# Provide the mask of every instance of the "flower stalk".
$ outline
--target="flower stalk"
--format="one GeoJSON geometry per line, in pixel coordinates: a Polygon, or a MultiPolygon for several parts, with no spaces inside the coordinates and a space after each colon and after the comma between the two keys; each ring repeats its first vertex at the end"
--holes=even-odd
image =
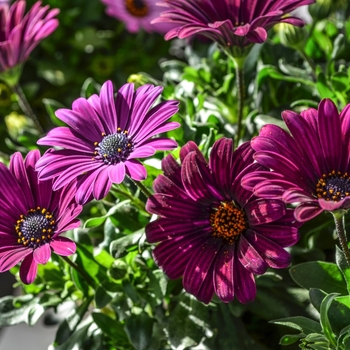
{"type": "Polygon", "coordinates": [[[96,284],[94,280],[78,265],[66,256],[60,256],[62,259],[64,261],[81,275],[89,285],[90,286],[94,289],[96,289],[96,284]]]}
{"type": "Polygon", "coordinates": [[[243,113],[244,105],[245,94],[244,77],[244,69],[245,57],[235,57],[231,58],[233,59],[235,66],[236,72],[237,94],[237,103],[238,106],[237,111],[237,132],[236,136],[235,145],[237,147],[241,138],[242,130],[243,113]]]}
{"type": "Polygon", "coordinates": [[[26,98],[20,85],[18,83],[10,86],[15,94],[16,94],[18,102],[19,105],[22,110],[33,122],[40,134],[44,134],[44,130],[35,114],[32,109],[26,98]]]}
{"type": "Polygon", "coordinates": [[[334,218],[336,230],[339,239],[340,245],[344,253],[347,262],[350,267],[350,253],[347,240],[345,226],[345,216],[344,218],[345,211],[343,210],[337,210],[339,211],[332,212],[334,218]]]}

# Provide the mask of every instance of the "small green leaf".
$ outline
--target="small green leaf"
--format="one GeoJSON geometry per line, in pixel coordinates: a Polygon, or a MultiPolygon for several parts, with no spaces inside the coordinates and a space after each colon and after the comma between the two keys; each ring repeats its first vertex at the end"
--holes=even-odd
{"type": "Polygon", "coordinates": [[[332,293],[327,295],[324,299],[321,304],[320,311],[320,320],[323,331],[324,334],[329,341],[333,346],[336,346],[336,337],[334,333],[333,332],[331,324],[328,317],[328,311],[334,299],[338,294],[336,293],[332,293]]]}
{"type": "Polygon", "coordinates": [[[92,317],[94,321],[101,330],[108,336],[112,339],[118,342],[122,343],[127,341],[127,337],[125,332],[121,323],[109,317],[102,313],[94,312],[93,311],[92,316],[92,317]]]}
{"type": "Polygon", "coordinates": [[[321,99],[328,98],[333,98],[335,97],[334,93],[330,87],[329,86],[325,76],[323,72],[320,72],[317,77],[317,81],[316,86],[321,98],[321,99]]]}
{"type": "Polygon", "coordinates": [[[60,345],[62,344],[72,335],[84,316],[89,307],[93,297],[89,297],[91,298],[86,299],[82,304],[72,310],[66,318],[60,325],[56,334],[55,344],[60,345]]]}
{"type": "Polygon", "coordinates": [[[141,312],[143,313],[137,315],[133,314],[128,318],[126,319],[125,326],[125,331],[130,341],[134,347],[138,350],[143,350],[147,349],[151,341],[152,337],[152,331],[154,320],[148,316],[145,312],[141,312]]]}
{"type": "Polygon", "coordinates": [[[350,294],[350,268],[347,262],[344,254],[342,250],[336,246],[336,261],[337,265],[344,277],[347,284],[348,293],[350,294]]]}
{"type": "Polygon", "coordinates": [[[111,255],[115,257],[116,258],[120,258],[126,255],[127,255],[130,250],[137,249],[138,243],[141,237],[144,233],[144,228],[133,233],[120,238],[112,242],[111,241],[110,249],[111,255]]]}
{"type": "Polygon", "coordinates": [[[302,338],[306,337],[304,336],[306,335],[302,333],[300,334],[294,334],[284,335],[280,340],[279,344],[283,346],[287,346],[293,344],[302,338]]]}
{"type": "Polygon", "coordinates": [[[323,330],[322,329],[319,323],[315,321],[302,316],[294,316],[296,317],[292,317],[274,320],[270,321],[270,323],[282,325],[292,328],[296,329],[305,334],[305,335],[313,333],[319,333],[323,330]]]}
{"type": "Polygon", "coordinates": [[[292,278],[298,285],[306,289],[315,288],[321,289],[326,292],[330,293],[334,292],[342,294],[347,294],[347,290],[345,281],[343,276],[336,264],[320,261],[314,261],[300,264],[293,266],[289,271],[292,278]]]}
{"type": "Polygon", "coordinates": [[[62,121],[55,115],[55,111],[60,108],[64,108],[64,105],[63,105],[57,101],[56,101],[52,99],[44,98],[42,101],[50,118],[52,122],[55,126],[66,126],[66,124],[62,121]]]}

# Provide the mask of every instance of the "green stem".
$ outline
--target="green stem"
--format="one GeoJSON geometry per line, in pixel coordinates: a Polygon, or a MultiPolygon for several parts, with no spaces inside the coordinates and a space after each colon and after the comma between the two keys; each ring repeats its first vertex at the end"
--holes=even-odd
{"type": "Polygon", "coordinates": [[[139,188],[144,195],[148,198],[151,196],[152,196],[152,194],[141,182],[133,180],[131,177],[129,177],[132,182],[139,188]]]}
{"type": "Polygon", "coordinates": [[[237,132],[236,136],[235,145],[237,147],[241,138],[242,130],[243,112],[245,95],[244,76],[244,67],[245,57],[233,57],[234,64],[235,64],[236,73],[237,93],[238,91],[237,98],[238,103],[237,122],[237,132]]]}
{"type": "Polygon", "coordinates": [[[350,266],[350,253],[347,241],[346,233],[345,228],[345,216],[344,218],[345,211],[340,210],[332,213],[334,218],[336,229],[340,244],[345,256],[345,258],[349,266],[350,266]]]}
{"type": "Polygon", "coordinates": [[[25,96],[19,84],[17,83],[18,84],[11,85],[13,92],[17,95],[18,99],[18,103],[23,112],[33,121],[36,127],[40,134],[41,134],[45,133],[38,119],[34,113],[25,96]]]}
{"type": "Polygon", "coordinates": [[[71,260],[66,256],[60,256],[65,262],[78,272],[93,289],[97,289],[95,288],[97,287],[95,282],[81,267],[71,260]]]}
{"type": "MultiPolygon", "coordinates": [[[[112,189],[112,194],[114,193],[119,194],[131,200],[132,203],[141,210],[145,212],[145,208],[144,203],[137,198],[135,197],[131,194],[125,191],[121,190],[115,186],[113,186],[112,189]]],[[[118,198],[117,195],[116,198],[118,198]]]]}
{"type": "Polygon", "coordinates": [[[306,53],[304,49],[298,49],[298,51],[302,57],[306,60],[312,71],[312,75],[315,81],[317,80],[316,69],[315,63],[313,61],[306,53]]]}

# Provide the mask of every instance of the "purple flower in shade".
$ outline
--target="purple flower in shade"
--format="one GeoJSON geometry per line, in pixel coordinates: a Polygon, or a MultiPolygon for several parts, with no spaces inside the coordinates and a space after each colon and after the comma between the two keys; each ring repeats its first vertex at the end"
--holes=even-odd
{"type": "Polygon", "coordinates": [[[253,152],[248,141],[234,151],[231,139],[223,138],[214,143],[208,164],[194,143],[189,141],[180,151],[181,165],[170,155],[163,159],[162,164],[164,175],[160,175],[154,182],[155,194],[149,198],[146,207],[150,213],[158,215],[158,219],[146,225],[147,240],[152,243],[160,242],[152,252],[156,262],[170,278],[175,279],[183,276],[183,285],[186,291],[192,294],[205,303],[209,303],[215,293],[224,302],[230,302],[236,297],[242,303],[250,302],[255,298],[256,290],[254,274],[264,274],[268,267],[285,268],[290,264],[290,255],[282,248],[295,244],[298,240],[298,225],[293,215],[293,210],[287,209],[282,201],[271,199],[260,199],[253,196],[251,191],[244,190],[240,183],[245,174],[259,170],[261,166],[253,162],[253,152]]]}
{"type": "Polygon", "coordinates": [[[52,251],[59,255],[68,256],[76,252],[76,244],[66,237],[62,237],[61,233],[80,226],[80,221],[76,218],[82,210],[82,206],[76,204],[74,199],[75,189],[74,184],[62,188],[54,193],[52,189],[52,180],[46,181],[39,181],[35,169],[35,165],[40,156],[39,151],[35,150],[28,153],[24,161],[20,153],[16,152],[11,158],[9,168],[0,163],[0,258],[0,272],[7,271],[21,261],[20,278],[26,284],[32,283],[36,277],[38,264],[45,264],[49,259],[52,251]]]}
{"type": "Polygon", "coordinates": [[[0,72],[3,72],[16,66],[24,62],[28,57],[32,51],[41,41],[52,33],[57,27],[59,23],[55,16],[59,13],[59,9],[55,9],[49,10],[49,6],[42,6],[40,1],[36,2],[28,12],[24,15],[26,4],[25,0],[20,0],[13,3],[11,7],[6,4],[0,4],[0,72]]]}
{"type": "Polygon", "coordinates": [[[107,6],[106,12],[109,16],[117,18],[119,20],[124,22],[128,31],[134,33],[138,32],[141,28],[149,32],[155,32],[164,33],[173,28],[175,25],[162,23],[152,24],[150,22],[161,14],[162,8],[156,5],[159,0],[101,0],[101,2],[107,6]]]}
{"type": "Polygon", "coordinates": [[[39,140],[37,144],[55,146],[66,148],[59,150],[48,150],[38,162],[36,168],[39,172],[39,179],[44,180],[56,177],[54,184],[54,190],[58,189],[79,177],[77,186],[76,199],[78,203],[83,204],[94,198],[101,199],[106,196],[110,189],[112,183],[121,183],[124,179],[126,174],[136,181],[144,180],[147,174],[145,167],[135,158],[144,158],[152,155],[158,150],[170,150],[177,147],[177,142],[167,138],[152,138],[157,134],[178,128],[180,124],[176,122],[167,122],[169,118],[178,111],[178,101],[173,100],[162,102],[152,108],[151,107],[162,92],[162,87],[155,87],[151,85],[145,85],[134,91],[134,84],[126,84],[121,87],[115,96],[111,80],[102,85],[100,96],[93,95],[88,99],[80,98],[73,102],[72,109],[60,109],[56,111],[57,117],[66,123],[69,127],[57,127],[50,131],[47,136],[39,140]]]}
{"type": "Polygon", "coordinates": [[[246,188],[254,191],[255,195],[265,198],[277,198],[282,199],[287,203],[299,203],[294,212],[296,219],[301,222],[309,220],[324,211],[333,211],[350,208],[350,155],[349,151],[350,141],[350,103],[346,106],[340,114],[332,101],[328,99],[324,99],[319,103],[318,110],[311,108],[299,113],[291,111],[282,111],[282,116],[291,134],[274,125],[266,125],[262,128],[258,137],[254,138],[251,142],[253,148],[256,152],[254,158],[260,164],[269,168],[274,171],[262,171],[246,175],[241,184],[246,188]]]}
{"type": "Polygon", "coordinates": [[[283,22],[298,26],[303,26],[304,22],[298,18],[294,17],[282,17],[287,13],[303,5],[314,3],[316,0],[202,0],[163,0],[159,5],[169,8],[169,10],[161,13],[160,17],[154,20],[153,23],[168,23],[177,24],[177,27],[171,30],[165,35],[165,39],[167,40],[177,37],[181,39],[199,34],[207,37],[225,47],[238,46],[242,48],[253,43],[263,43],[267,38],[267,30],[277,23],[283,22]]]}

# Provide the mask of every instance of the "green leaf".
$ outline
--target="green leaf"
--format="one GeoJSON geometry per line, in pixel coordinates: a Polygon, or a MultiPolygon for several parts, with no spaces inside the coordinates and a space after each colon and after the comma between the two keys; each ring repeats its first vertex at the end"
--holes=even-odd
{"type": "Polygon", "coordinates": [[[322,300],[320,310],[320,320],[323,332],[326,337],[333,346],[336,346],[336,337],[334,333],[333,332],[331,324],[328,317],[328,311],[334,299],[338,294],[336,293],[333,293],[329,294],[322,300]]]}
{"type": "Polygon", "coordinates": [[[133,314],[128,318],[126,319],[125,326],[125,331],[130,341],[134,347],[138,350],[143,350],[147,349],[151,341],[152,337],[152,331],[154,320],[148,316],[145,312],[141,312],[143,313],[137,315],[133,314]]]}
{"type": "Polygon", "coordinates": [[[102,313],[97,312],[93,312],[92,317],[94,321],[97,325],[103,332],[104,333],[112,339],[116,341],[121,343],[123,342],[127,342],[127,337],[125,332],[121,323],[113,319],[102,313]]]}
{"type": "Polygon", "coordinates": [[[287,346],[293,344],[302,338],[306,337],[304,336],[306,335],[302,333],[300,334],[294,334],[284,335],[281,339],[279,343],[279,344],[283,346],[287,346]]]}
{"type": "Polygon", "coordinates": [[[144,228],[133,233],[120,238],[116,240],[111,243],[110,248],[111,255],[115,257],[116,258],[120,258],[128,254],[129,251],[137,249],[138,243],[140,239],[144,233],[144,228]]]}
{"type": "Polygon", "coordinates": [[[50,118],[52,122],[55,126],[66,126],[66,124],[58,118],[56,117],[55,112],[56,110],[60,108],[64,108],[64,105],[63,105],[57,101],[56,101],[52,99],[44,98],[42,101],[50,118]]]}
{"type": "Polygon", "coordinates": [[[74,350],[78,348],[80,349],[84,348],[82,346],[87,337],[89,328],[91,324],[91,322],[86,325],[77,328],[65,342],[61,344],[53,344],[55,350],[74,350]]]}
{"type": "Polygon", "coordinates": [[[349,79],[347,73],[343,72],[338,72],[334,74],[333,74],[331,78],[332,84],[335,90],[341,92],[346,92],[349,88],[349,79]]]}
{"type": "MultiPolygon", "coordinates": [[[[328,317],[329,321],[332,326],[332,329],[335,334],[337,334],[345,327],[349,325],[350,315],[350,310],[347,306],[340,302],[335,299],[332,303],[328,310],[328,317]]],[[[321,313],[321,304],[327,295],[328,294],[318,289],[311,289],[309,293],[311,302],[314,307],[321,313]]]]}
{"type": "Polygon", "coordinates": [[[16,297],[12,296],[7,296],[0,299],[0,327],[14,325],[23,322],[33,326],[44,312],[45,310],[43,306],[39,304],[39,297],[34,298],[33,295],[28,294],[26,295],[16,297]]]}
{"type": "Polygon", "coordinates": [[[321,98],[321,99],[328,98],[333,98],[335,97],[334,93],[331,88],[330,88],[326,79],[326,77],[322,71],[321,73],[319,73],[317,77],[317,81],[316,86],[321,98]]]}
{"type": "Polygon", "coordinates": [[[60,325],[58,329],[54,343],[60,345],[64,343],[74,332],[84,316],[88,309],[91,302],[93,298],[89,296],[89,298],[85,300],[82,304],[72,310],[66,318],[60,325]]]}
{"type": "Polygon", "coordinates": [[[86,221],[84,225],[84,228],[90,228],[97,227],[103,224],[107,218],[113,215],[117,212],[123,207],[131,202],[130,200],[125,200],[117,204],[110,208],[106,214],[104,216],[91,218],[86,221]]]}
{"type": "Polygon", "coordinates": [[[316,261],[314,262],[309,262],[296,265],[292,267],[289,271],[292,278],[298,285],[306,289],[315,288],[321,289],[328,293],[334,292],[342,294],[347,294],[347,290],[345,281],[343,276],[336,264],[320,261],[316,261]]]}
{"type": "Polygon", "coordinates": [[[295,329],[296,329],[305,334],[305,335],[313,333],[319,333],[323,330],[322,329],[319,323],[315,321],[302,316],[294,316],[296,317],[291,317],[280,319],[270,321],[270,323],[282,325],[295,329]]]}
{"type": "Polygon", "coordinates": [[[344,277],[347,285],[348,292],[350,295],[350,268],[347,262],[343,251],[337,246],[336,247],[336,263],[337,265],[344,277]]]}

